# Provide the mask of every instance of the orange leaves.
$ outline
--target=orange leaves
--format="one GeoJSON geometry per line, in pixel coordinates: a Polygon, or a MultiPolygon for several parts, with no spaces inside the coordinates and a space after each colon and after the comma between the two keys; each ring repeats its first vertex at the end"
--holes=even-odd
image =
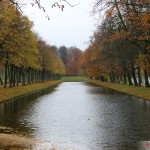
{"type": "Polygon", "coordinates": [[[105,15],[106,13],[106,17],[111,17],[113,13],[113,9],[112,8],[107,10],[106,9],[105,15]]]}
{"type": "Polygon", "coordinates": [[[98,74],[102,74],[103,76],[107,75],[113,71],[116,76],[119,76],[123,74],[130,73],[131,67],[140,67],[150,72],[150,32],[150,9],[149,11],[150,1],[148,0],[137,0],[133,1],[123,0],[113,0],[115,1],[107,0],[108,1],[100,0],[96,5],[96,7],[103,7],[99,11],[105,10],[105,17],[102,23],[98,26],[97,30],[93,35],[91,39],[89,48],[85,52],[85,68],[87,69],[87,73],[91,76],[96,76],[98,72],[98,74]],[[140,53],[144,55],[145,56],[141,56],[140,53]]]}
{"type": "Polygon", "coordinates": [[[81,63],[79,59],[82,54],[82,51],[75,47],[73,47],[69,49],[66,63],[66,71],[67,75],[75,76],[78,75],[79,69],[79,63],[81,63]]]}
{"type": "Polygon", "coordinates": [[[124,31],[126,30],[121,30],[117,32],[110,36],[106,41],[107,44],[107,42],[110,43],[116,40],[121,39],[127,39],[131,38],[131,33],[129,32],[124,31]]]}
{"type": "Polygon", "coordinates": [[[110,40],[113,41],[119,39],[121,36],[122,35],[118,32],[116,33],[113,35],[112,35],[110,40]]]}
{"type": "Polygon", "coordinates": [[[90,78],[94,77],[97,78],[102,75],[105,76],[107,72],[107,66],[106,68],[107,64],[106,62],[101,56],[101,50],[99,46],[101,45],[98,45],[93,41],[91,45],[90,45],[88,49],[86,49],[84,53],[81,55],[80,60],[80,67],[84,69],[87,76],[90,78]]]}

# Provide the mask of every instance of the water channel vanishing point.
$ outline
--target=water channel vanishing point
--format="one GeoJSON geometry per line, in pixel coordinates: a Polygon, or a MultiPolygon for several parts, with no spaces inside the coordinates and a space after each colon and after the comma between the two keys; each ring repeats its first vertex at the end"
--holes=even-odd
{"type": "Polygon", "coordinates": [[[18,99],[3,103],[0,104],[0,126],[4,126],[13,129],[11,130],[0,130],[0,133],[11,133],[15,132],[35,138],[43,139],[49,142],[43,146],[46,147],[50,147],[53,143],[59,147],[68,147],[80,150],[133,150],[140,149],[139,141],[145,141],[150,140],[150,103],[141,99],[131,96],[114,91],[103,87],[99,87],[89,83],[77,82],[65,82],[58,85],[52,89],[49,89],[31,94],[18,99]]]}

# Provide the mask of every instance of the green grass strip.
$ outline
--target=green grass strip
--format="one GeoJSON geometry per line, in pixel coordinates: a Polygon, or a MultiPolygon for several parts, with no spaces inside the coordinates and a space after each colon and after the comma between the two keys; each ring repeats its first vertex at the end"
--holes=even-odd
{"type": "Polygon", "coordinates": [[[150,88],[143,87],[139,87],[131,86],[123,84],[118,83],[102,82],[98,80],[88,80],[87,82],[93,83],[97,85],[109,88],[120,92],[135,96],[141,98],[145,100],[149,100],[150,102],[150,88]]]}
{"type": "Polygon", "coordinates": [[[62,76],[62,81],[65,82],[85,82],[87,79],[87,77],[83,76],[75,76],[73,77],[67,76],[63,77],[62,76]]]}

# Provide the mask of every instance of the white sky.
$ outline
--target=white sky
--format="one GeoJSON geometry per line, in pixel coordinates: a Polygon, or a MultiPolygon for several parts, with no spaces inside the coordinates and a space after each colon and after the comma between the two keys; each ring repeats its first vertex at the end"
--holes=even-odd
{"type": "Polygon", "coordinates": [[[58,0],[41,0],[42,4],[45,8],[46,9],[46,13],[45,13],[41,10],[39,10],[37,6],[31,7],[31,5],[27,5],[24,9],[23,7],[24,12],[34,23],[34,30],[37,31],[42,38],[47,41],[47,43],[51,45],[55,45],[58,47],[62,45],[64,45],[67,47],[75,46],[82,50],[85,50],[88,46],[87,42],[89,41],[89,37],[93,34],[94,26],[94,21],[93,17],[90,16],[92,9],[92,0],[67,0],[72,4],[76,4],[80,2],[80,4],[75,7],[71,7],[66,3],[60,3],[65,5],[64,11],[62,13],[61,9],[51,7],[52,4],[58,0]],[[45,18],[47,13],[48,14],[50,18],[50,22],[45,18]]]}

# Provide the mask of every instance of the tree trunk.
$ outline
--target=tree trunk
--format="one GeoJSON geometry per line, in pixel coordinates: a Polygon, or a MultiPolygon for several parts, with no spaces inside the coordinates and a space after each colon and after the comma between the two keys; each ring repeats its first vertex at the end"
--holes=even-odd
{"type": "Polygon", "coordinates": [[[10,78],[9,85],[10,83],[9,87],[12,88],[13,78],[13,65],[11,65],[10,68],[10,78]]]}
{"type": "Polygon", "coordinates": [[[5,70],[5,77],[4,88],[8,87],[7,86],[8,73],[8,60],[9,56],[7,51],[6,57],[5,70]]]}
{"type": "Polygon", "coordinates": [[[0,77],[0,84],[3,85],[3,82],[1,76],[0,77]]]}
{"type": "Polygon", "coordinates": [[[146,70],[144,70],[145,85],[146,87],[150,87],[150,85],[148,79],[148,74],[146,70]]]}
{"type": "Polygon", "coordinates": [[[129,84],[129,85],[133,85],[132,80],[131,82],[131,77],[129,73],[128,71],[127,76],[129,84]]]}
{"type": "Polygon", "coordinates": [[[135,70],[133,66],[132,67],[132,75],[135,87],[136,86],[138,86],[137,79],[136,80],[135,70]]]}
{"type": "Polygon", "coordinates": [[[16,67],[17,66],[13,65],[13,87],[17,86],[16,85],[16,67]]]}
{"type": "Polygon", "coordinates": [[[123,84],[127,84],[126,73],[124,73],[123,75],[124,81],[123,79],[123,84]]]}
{"type": "Polygon", "coordinates": [[[138,69],[138,84],[140,87],[142,82],[141,77],[141,70],[139,66],[138,69]]]}
{"type": "Polygon", "coordinates": [[[22,86],[25,86],[25,70],[26,69],[22,68],[22,86]]]}
{"type": "Polygon", "coordinates": [[[19,85],[19,69],[20,68],[16,67],[16,83],[18,87],[19,85]]]}

